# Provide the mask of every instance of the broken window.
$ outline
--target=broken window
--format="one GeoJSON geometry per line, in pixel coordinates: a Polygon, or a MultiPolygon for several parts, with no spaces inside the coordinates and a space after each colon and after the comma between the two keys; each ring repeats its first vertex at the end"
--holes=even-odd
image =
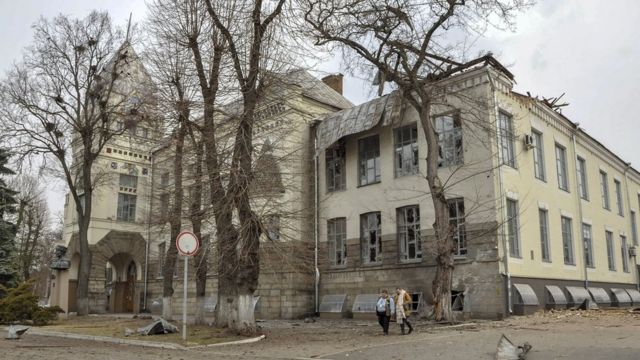
{"type": "Polygon", "coordinates": [[[406,175],[418,174],[418,160],[417,125],[414,124],[398,128],[394,130],[395,156],[395,176],[400,177],[406,175]]]}
{"type": "Polygon", "coordinates": [[[501,111],[498,117],[499,143],[500,147],[502,164],[515,168],[516,167],[515,154],[515,135],[513,129],[513,119],[511,115],[501,111]]]}
{"type": "Polygon", "coordinates": [[[346,173],[345,169],[346,155],[346,147],[343,140],[337,142],[332,146],[325,150],[325,154],[326,172],[327,192],[342,190],[346,189],[346,173]]]}
{"type": "Polygon", "coordinates": [[[328,219],[327,223],[327,233],[329,249],[329,256],[331,265],[338,266],[346,265],[346,258],[347,254],[346,243],[346,218],[341,218],[328,219]]]}
{"type": "Polygon", "coordinates": [[[363,262],[366,264],[378,263],[382,261],[381,254],[381,216],[380,212],[373,212],[361,215],[361,239],[363,254],[363,262]]]}
{"type": "Polygon", "coordinates": [[[380,182],[381,174],[380,159],[379,136],[375,135],[363,139],[359,139],[358,143],[359,153],[359,185],[361,186],[380,182]]]}
{"type": "Polygon", "coordinates": [[[401,261],[408,261],[417,260],[422,258],[422,252],[420,234],[420,213],[418,204],[397,209],[397,234],[400,250],[400,257],[401,261]]]}
{"type": "Polygon", "coordinates": [[[465,212],[464,199],[462,198],[448,200],[449,212],[449,220],[453,229],[454,251],[454,255],[459,256],[466,256],[467,252],[466,234],[465,225],[465,212]]]}
{"type": "Polygon", "coordinates": [[[463,151],[461,122],[459,114],[452,114],[435,117],[435,128],[438,135],[439,154],[438,165],[440,167],[448,167],[463,164],[463,151]]]}

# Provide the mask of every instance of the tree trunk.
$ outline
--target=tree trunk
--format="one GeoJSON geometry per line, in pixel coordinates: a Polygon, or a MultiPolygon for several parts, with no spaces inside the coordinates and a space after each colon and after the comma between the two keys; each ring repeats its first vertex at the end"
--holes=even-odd
{"type": "MultiPolygon", "coordinates": [[[[78,244],[79,244],[80,260],[78,272],[78,283],[76,291],[76,297],[77,315],[80,316],[88,315],[89,311],[89,302],[88,298],[89,288],[89,282],[92,256],[89,250],[88,239],[88,234],[89,220],[85,214],[79,221],[78,244]]],[[[84,199],[86,202],[86,197],[84,199]]]]}
{"type": "Polygon", "coordinates": [[[427,180],[434,208],[435,221],[433,227],[435,232],[436,274],[432,284],[434,313],[436,321],[452,321],[451,296],[452,276],[454,267],[453,246],[453,238],[449,220],[449,210],[444,187],[438,173],[438,156],[439,152],[438,139],[431,117],[431,105],[427,95],[423,95],[418,110],[422,127],[428,145],[427,158],[427,180]]]}
{"type": "Polygon", "coordinates": [[[176,148],[174,160],[174,200],[170,214],[170,231],[171,235],[167,252],[166,261],[163,270],[163,318],[172,319],[172,297],[174,293],[173,282],[173,276],[175,272],[177,260],[177,250],[175,242],[181,230],[182,222],[182,214],[183,192],[182,182],[183,178],[183,161],[184,139],[186,135],[186,119],[181,117],[179,123],[179,128],[175,138],[175,146],[176,148]]]}

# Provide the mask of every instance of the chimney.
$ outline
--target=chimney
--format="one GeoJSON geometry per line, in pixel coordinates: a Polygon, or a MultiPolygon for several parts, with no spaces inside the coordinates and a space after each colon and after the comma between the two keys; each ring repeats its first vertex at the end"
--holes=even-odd
{"type": "Polygon", "coordinates": [[[321,79],[324,83],[333,89],[333,90],[342,95],[343,93],[343,74],[339,73],[335,74],[329,75],[321,79]]]}

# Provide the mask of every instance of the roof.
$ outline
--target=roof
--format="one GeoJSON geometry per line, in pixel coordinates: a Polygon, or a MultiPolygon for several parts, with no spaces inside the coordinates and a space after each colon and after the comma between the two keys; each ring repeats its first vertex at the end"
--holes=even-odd
{"type": "Polygon", "coordinates": [[[353,107],[354,104],[322,81],[316,78],[308,72],[302,69],[290,71],[285,78],[285,81],[290,81],[295,85],[302,87],[302,94],[307,97],[324,104],[329,105],[341,110],[353,107]]]}

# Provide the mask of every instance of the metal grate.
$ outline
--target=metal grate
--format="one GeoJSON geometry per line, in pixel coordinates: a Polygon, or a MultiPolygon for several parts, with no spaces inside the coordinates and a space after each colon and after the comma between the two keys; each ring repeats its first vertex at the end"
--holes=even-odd
{"type": "Polygon", "coordinates": [[[618,288],[611,288],[612,299],[612,303],[615,305],[620,306],[626,306],[630,305],[632,301],[630,296],[629,295],[625,290],[626,289],[618,288]]]}
{"type": "Polygon", "coordinates": [[[568,303],[565,294],[559,286],[551,285],[547,285],[545,288],[547,296],[547,300],[546,303],[552,305],[565,305],[568,303]]]}
{"type": "Polygon", "coordinates": [[[581,287],[567,286],[566,289],[568,291],[570,299],[570,303],[574,306],[579,306],[586,300],[591,298],[590,294],[588,292],[585,288],[581,287]]]}
{"type": "Polygon", "coordinates": [[[537,305],[539,304],[537,296],[531,286],[527,284],[513,284],[514,290],[516,295],[516,304],[529,305],[537,305]]]}
{"type": "Polygon", "coordinates": [[[602,288],[594,287],[589,287],[588,290],[594,300],[598,305],[602,305],[602,304],[606,305],[611,303],[611,300],[609,296],[606,291],[602,288]]]}

